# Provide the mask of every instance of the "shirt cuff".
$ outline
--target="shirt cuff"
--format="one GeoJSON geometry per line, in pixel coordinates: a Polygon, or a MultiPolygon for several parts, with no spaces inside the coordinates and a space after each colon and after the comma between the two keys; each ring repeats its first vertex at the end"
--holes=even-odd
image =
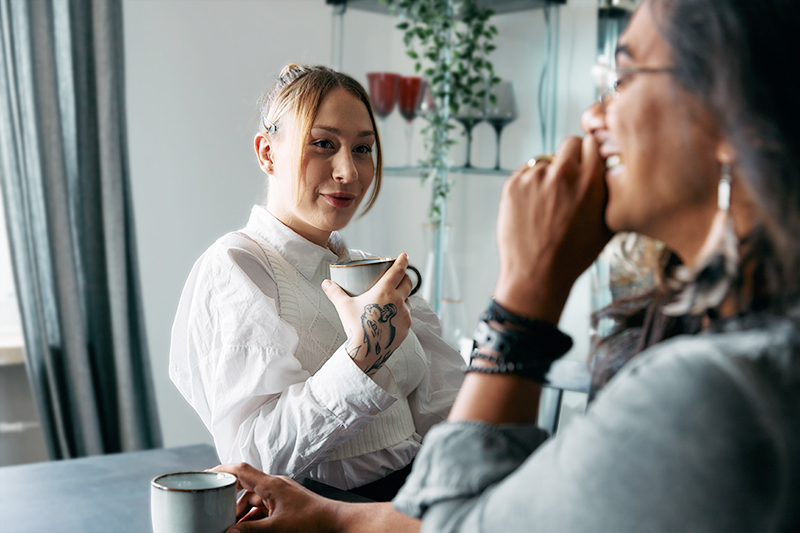
{"type": "MultiPolygon", "coordinates": [[[[308,381],[312,393],[320,403],[324,405],[347,427],[357,422],[362,425],[390,407],[397,399],[374,381],[355,364],[342,345],[331,357],[308,381]]],[[[389,378],[382,380],[387,383],[394,382],[389,372],[389,378]]]]}
{"type": "Polygon", "coordinates": [[[518,468],[548,436],[547,432],[533,425],[495,425],[474,421],[438,423],[427,435],[420,452],[416,458],[411,473],[392,503],[396,509],[411,517],[421,518],[428,508],[435,503],[455,499],[472,497],[480,494],[490,485],[499,481],[518,468]]]}

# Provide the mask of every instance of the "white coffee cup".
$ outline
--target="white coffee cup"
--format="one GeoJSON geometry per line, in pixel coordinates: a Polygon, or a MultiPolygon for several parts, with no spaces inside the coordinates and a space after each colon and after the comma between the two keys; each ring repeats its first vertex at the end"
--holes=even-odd
{"type": "Polygon", "coordinates": [[[151,516],[154,533],[222,533],[236,521],[236,477],[227,473],[196,471],[169,473],[155,477],[151,482],[151,516]]]}
{"type": "MultiPolygon", "coordinates": [[[[396,258],[372,258],[339,263],[330,265],[330,279],[337,284],[351,296],[357,296],[369,290],[395,262],[396,258]]],[[[410,264],[407,268],[416,274],[417,282],[409,295],[414,294],[420,289],[422,278],[418,270],[410,264]]]]}

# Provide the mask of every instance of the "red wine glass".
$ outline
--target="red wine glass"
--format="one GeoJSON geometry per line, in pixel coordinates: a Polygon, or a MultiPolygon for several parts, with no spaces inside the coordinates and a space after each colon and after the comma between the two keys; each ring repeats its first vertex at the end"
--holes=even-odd
{"type": "Polygon", "coordinates": [[[367,74],[368,80],[370,98],[372,103],[374,113],[381,119],[385,119],[393,110],[398,97],[400,76],[398,74],[386,72],[373,72],[367,74]]]}
{"type": "Polygon", "coordinates": [[[411,147],[413,135],[413,126],[412,122],[417,115],[417,105],[422,81],[420,77],[408,76],[404,76],[400,78],[399,87],[399,99],[398,106],[401,114],[406,120],[407,158],[407,165],[412,167],[412,160],[411,147]]]}

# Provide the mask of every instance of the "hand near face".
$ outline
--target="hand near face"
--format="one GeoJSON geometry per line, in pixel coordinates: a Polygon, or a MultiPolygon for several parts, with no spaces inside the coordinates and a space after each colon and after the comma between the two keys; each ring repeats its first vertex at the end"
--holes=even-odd
{"type": "Polygon", "coordinates": [[[368,375],[373,376],[388,359],[406,337],[411,323],[410,315],[405,303],[412,289],[411,279],[404,273],[408,263],[407,254],[401,254],[392,266],[369,291],[359,296],[351,298],[336,284],[327,280],[323,283],[323,289],[336,308],[348,337],[346,344],[347,352],[357,365],[368,375]]]}
{"type": "Polygon", "coordinates": [[[604,178],[605,169],[594,137],[588,136],[582,140],[574,137],[564,140],[552,163],[540,162],[530,168],[526,166],[516,171],[505,183],[500,202],[497,230],[500,272],[495,291],[496,300],[513,312],[526,316],[557,323],[572,286],[581,273],[592,263],[612,236],[604,221],[604,212],[607,196],[604,178]]]}

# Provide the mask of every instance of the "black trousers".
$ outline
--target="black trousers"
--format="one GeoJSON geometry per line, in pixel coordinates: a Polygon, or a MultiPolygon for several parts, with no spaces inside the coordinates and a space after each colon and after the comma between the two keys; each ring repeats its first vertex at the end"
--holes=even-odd
{"type": "Polygon", "coordinates": [[[365,485],[348,490],[349,492],[377,501],[384,502],[391,501],[397,493],[404,483],[412,468],[413,460],[409,465],[392,473],[385,477],[365,485]]]}

